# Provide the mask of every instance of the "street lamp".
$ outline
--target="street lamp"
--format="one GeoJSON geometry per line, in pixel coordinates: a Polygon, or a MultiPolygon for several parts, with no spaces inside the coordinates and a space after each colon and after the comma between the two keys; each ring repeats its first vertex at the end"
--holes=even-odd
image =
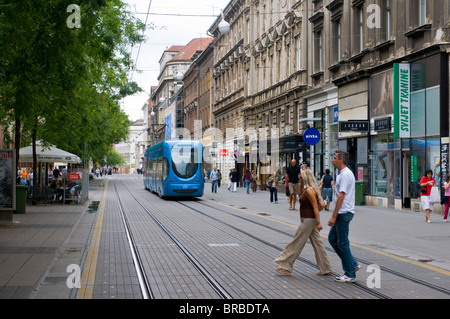
{"type": "Polygon", "coordinates": [[[230,31],[230,24],[225,20],[224,15],[222,10],[221,13],[222,21],[219,23],[218,28],[219,32],[224,35],[228,34],[230,31]]]}
{"type": "Polygon", "coordinates": [[[173,78],[175,82],[182,82],[184,78],[184,75],[180,70],[173,78]]]}

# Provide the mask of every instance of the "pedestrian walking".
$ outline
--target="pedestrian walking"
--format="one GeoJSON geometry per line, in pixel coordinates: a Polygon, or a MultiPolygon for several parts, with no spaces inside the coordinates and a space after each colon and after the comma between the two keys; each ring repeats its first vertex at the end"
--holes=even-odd
{"type": "Polygon", "coordinates": [[[230,191],[232,192],[236,192],[238,179],[237,171],[234,167],[234,169],[231,169],[231,171],[229,175],[230,183],[230,191]]]}
{"type": "Polygon", "coordinates": [[[249,195],[250,185],[252,180],[252,176],[249,170],[247,169],[246,168],[244,175],[244,182],[246,186],[247,195],[248,193],[249,195]]]}
{"type": "Polygon", "coordinates": [[[251,177],[251,187],[253,192],[255,193],[257,190],[257,182],[258,178],[255,170],[252,170],[251,177]]]}
{"type": "Polygon", "coordinates": [[[275,171],[269,178],[267,185],[269,189],[270,193],[270,202],[273,203],[275,199],[275,204],[279,203],[278,202],[277,190],[278,180],[277,174],[275,171]]]}
{"type": "Polygon", "coordinates": [[[330,176],[330,171],[331,170],[327,169],[325,171],[325,175],[322,177],[321,182],[319,187],[321,191],[322,196],[326,203],[325,208],[326,211],[329,211],[329,207],[333,197],[334,182],[332,176],[330,176]]]}
{"type": "Polygon", "coordinates": [[[291,159],[291,166],[287,167],[286,174],[286,178],[288,181],[289,192],[290,192],[289,199],[290,207],[289,205],[289,210],[295,210],[295,207],[297,198],[297,194],[299,194],[299,179],[300,169],[295,159],[291,159]]]}
{"type": "Polygon", "coordinates": [[[24,168],[21,174],[22,178],[22,185],[28,185],[28,173],[24,168]]]}
{"type": "Polygon", "coordinates": [[[217,193],[217,189],[218,175],[217,169],[218,168],[214,167],[210,174],[211,184],[211,192],[217,193]]]}
{"type": "Polygon", "coordinates": [[[433,211],[434,204],[430,200],[431,187],[436,186],[436,182],[434,178],[432,177],[433,173],[431,169],[428,169],[425,174],[426,175],[422,177],[420,181],[420,186],[422,187],[421,192],[421,201],[422,207],[425,211],[425,218],[427,223],[431,223],[431,219],[430,216],[432,209],[433,211]]]}
{"type": "Polygon", "coordinates": [[[293,240],[289,243],[278,257],[273,262],[279,267],[276,271],[282,274],[291,275],[295,261],[301,253],[308,239],[313,247],[317,264],[319,269],[318,275],[332,275],[332,270],[331,265],[319,233],[323,228],[320,222],[319,203],[323,201],[319,188],[315,180],[314,175],[309,169],[301,171],[300,184],[300,211],[301,223],[296,232],[293,240]]]}
{"type": "Polygon", "coordinates": [[[334,155],[333,164],[339,171],[335,185],[336,199],[334,211],[327,224],[331,227],[328,237],[329,242],[341,260],[344,273],[342,276],[334,278],[338,282],[356,282],[356,272],[360,267],[353,256],[350,249],[350,243],[348,237],[350,223],[354,216],[355,211],[354,207],[355,203],[355,180],[353,172],[347,166],[349,158],[349,153],[337,149],[334,155]]]}
{"type": "Polygon", "coordinates": [[[450,198],[450,174],[447,174],[446,179],[443,186],[444,186],[445,191],[443,199],[444,209],[443,221],[446,222],[447,220],[449,210],[450,206],[449,200],[450,198]]]}

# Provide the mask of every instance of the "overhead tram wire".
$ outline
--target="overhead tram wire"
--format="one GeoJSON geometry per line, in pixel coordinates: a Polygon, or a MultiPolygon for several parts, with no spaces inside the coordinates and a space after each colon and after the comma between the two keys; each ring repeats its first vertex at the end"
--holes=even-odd
{"type": "MultiPolygon", "coordinates": [[[[133,68],[132,68],[130,77],[129,82],[131,82],[134,74],[135,69],[136,69],[139,56],[142,43],[143,42],[140,42],[137,54],[133,68]]],[[[142,32],[142,36],[144,36],[146,30],[148,18],[150,13],[151,3],[152,5],[152,0],[150,0],[145,20],[145,26],[143,31],[142,32]]],[[[134,14],[138,14],[137,12],[134,14]]]]}

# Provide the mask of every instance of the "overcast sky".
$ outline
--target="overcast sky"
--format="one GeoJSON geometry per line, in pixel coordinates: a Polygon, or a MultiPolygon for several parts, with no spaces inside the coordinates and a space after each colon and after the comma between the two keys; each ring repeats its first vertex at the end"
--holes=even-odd
{"type": "Polygon", "coordinates": [[[231,0],[125,0],[130,6],[130,12],[136,12],[136,16],[145,22],[150,2],[150,14],[147,19],[147,24],[154,23],[155,29],[147,29],[145,33],[147,41],[141,45],[140,51],[138,46],[132,48],[132,56],[135,61],[137,60],[137,68],[143,71],[140,73],[134,72],[132,76],[132,80],[137,82],[144,91],[144,92],[127,98],[122,101],[122,108],[129,116],[130,120],[136,120],[143,117],[142,108],[148,97],[150,92],[150,86],[154,86],[158,85],[157,77],[159,73],[159,60],[164,50],[172,45],[186,45],[191,39],[199,37],[207,37],[207,31],[215,20],[215,17],[194,17],[185,15],[212,15],[216,16],[220,14],[220,10],[224,8],[231,0]]]}

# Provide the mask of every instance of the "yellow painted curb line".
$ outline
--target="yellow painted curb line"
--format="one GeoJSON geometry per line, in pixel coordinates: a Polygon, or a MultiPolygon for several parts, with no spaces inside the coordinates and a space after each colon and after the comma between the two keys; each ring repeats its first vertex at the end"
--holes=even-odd
{"type": "Polygon", "coordinates": [[[108,181],[107,180],[105,187],[102,200],[100,206],[93,234],[86,259],[84,265],[80,282],[81,286],[78,290],[76,299],[92,299],[93,290],[94,286],[98,255],[102,229],[104,210],[105,206],[107,189],[108,185],[108,181]]]}

